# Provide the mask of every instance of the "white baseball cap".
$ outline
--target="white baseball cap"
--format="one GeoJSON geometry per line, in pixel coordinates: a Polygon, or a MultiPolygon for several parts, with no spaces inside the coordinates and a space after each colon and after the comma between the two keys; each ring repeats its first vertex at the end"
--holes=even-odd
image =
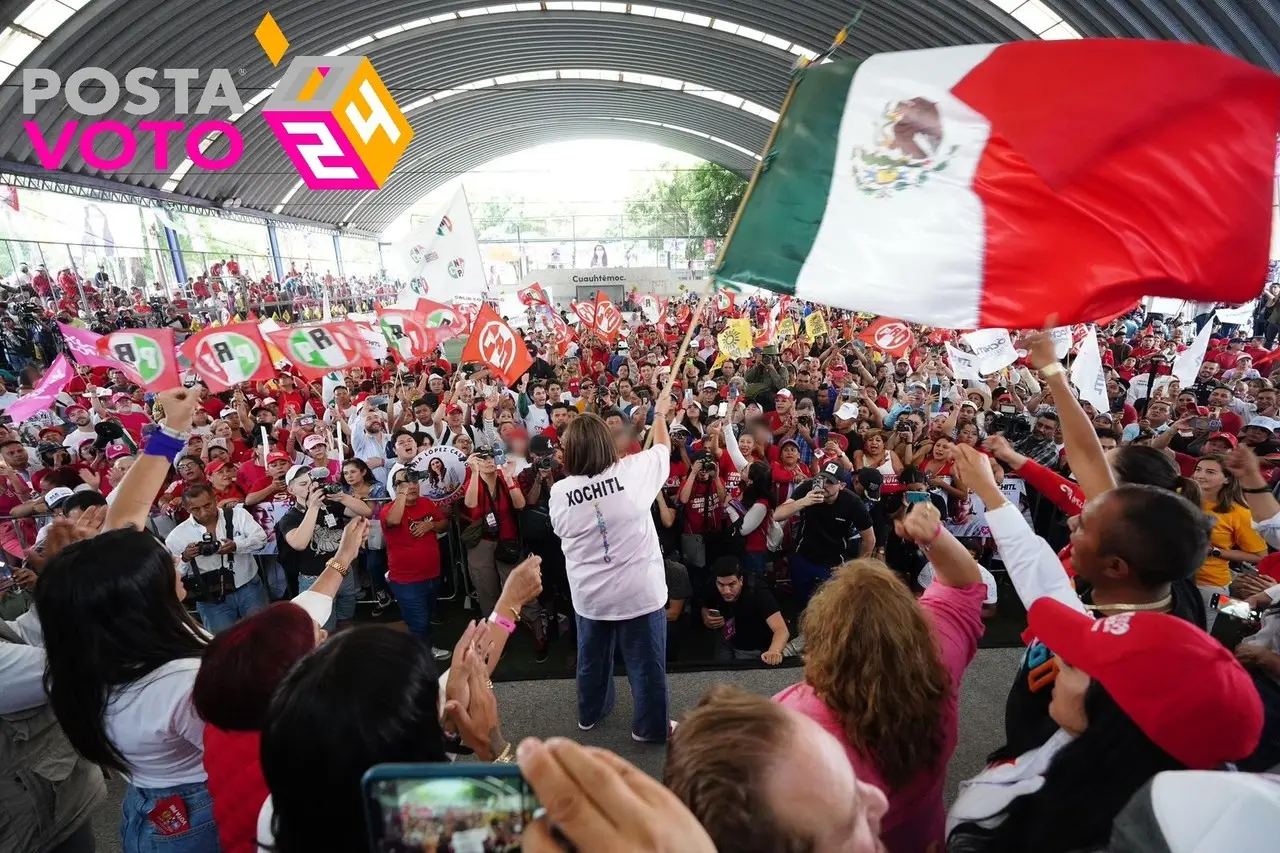
{"type": "Polygon", "coordinates": [[[859,407],[852,403],[844,403],[835,413],[835,417],[842,420],[853,420],[857,418],[859,413],[859,407]]]}
{"type": "Polygon", "coordinates": [[[51,511],[64,501],[74,495],[73,489],[65,487],[56,487],[51,489],[45,494],[44,499],[46,505],[51,511]]]}
{"type": "Polygon", "coordinates": [[[782,397],[791,398],[795,395],[787,388],[783,388],[776,392],[775,397],[782,397]]]}

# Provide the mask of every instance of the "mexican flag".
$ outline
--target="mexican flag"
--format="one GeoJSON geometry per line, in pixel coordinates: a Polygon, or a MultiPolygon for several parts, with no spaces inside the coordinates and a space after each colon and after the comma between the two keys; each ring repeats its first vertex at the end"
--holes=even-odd
{"type": "Polygon", "coordinates": [[[1206,47],[1166,42],[1107,39],[1027,42],[881,54],[862,62],[816,65],[803,69],[716,274],[718,280],[756,286],[816,302],[945,328],[1040,327],[1050,313],[1066,324],[1112,315],[1145,294],[1240,304],[1258,296],[1267,275],[1280,109],[1280,77],[1206,47]]]}

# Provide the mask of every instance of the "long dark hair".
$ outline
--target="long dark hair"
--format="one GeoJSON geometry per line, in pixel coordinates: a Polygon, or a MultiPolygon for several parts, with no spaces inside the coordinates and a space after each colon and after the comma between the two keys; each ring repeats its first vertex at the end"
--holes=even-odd
{"type": "Polygon", "coordinates": [[[378,625],[345,630],[302,659],[282,681],[267,710],[260,751],[263,774],[272,794],[275,850],[284,853],[319,850],[359,850],[367,844],[360,782],[364,773],[375,764],[391,762],[446,762],[438,705],[438,672],[428,646],[409,634],[378,625]],[[316,791],[326,791],[323,802],[316,800],[316,791]]]}
{"type": "Polygon", "coordinates": [[[750,483],[744,491],[742,502],[743,506],[748,510],[759,500],[765,500],[770,511],[775,508],[776,501],[775,488],[770,465],[764,462],[757,461],[751,463],[746,472],[750,483]]]}
{"type": "Polygon", "coordinates": [[[362,478],[362,482],[367,485],[372,485],[377,481],[368,465],[363,460],[356,457],[350,457],[344,461],[343,466],[351,465],[361,471],[362,478]]]}
{"type": "MultiPolygon", "coordinates": [[[[1183,764],[1156,745],[1119,707],[1098,681],[1092,682],[1084,695],[1088,728],[1053,757],[1044,777],[1044,785],[1035,793],[1016,798],[1005,811],[1005,820],[992,832],[983,851],[1057,853],[1106,846],[1115,816],[1147,781],[1162,771],[1187,769],[1183,764]]],[[[982,835],[986,832],[969,823],[959,829],[969,834],[982,835]]]]}
{"type": "Polygon", "coordinates": [[[152,534],[131,528],[111,531],[71,544],[57,554],[42,571],[34,595],[44,634],[46,657],[45,685],[52,707],[72,746],[85,758],[104,767],[128,773],[127,759],[107,737],[103,716],[113,692],[175,660],[201,657],[207,641],[179,600],[176,589],[177,579],[172,555],[152,534]]]}
{"type": "Polygon", "coordinates": [[[1138,445],[1124,445],[1111,452],[1109,461],[1119,483],[1141,484],[1150,485],[1180,494],[1197,507],[1201,506],[1201,494],[1198,484],[1190,478],[1183,476],[1175,463],[1162,451],[1148,446],[1138,445]]]}

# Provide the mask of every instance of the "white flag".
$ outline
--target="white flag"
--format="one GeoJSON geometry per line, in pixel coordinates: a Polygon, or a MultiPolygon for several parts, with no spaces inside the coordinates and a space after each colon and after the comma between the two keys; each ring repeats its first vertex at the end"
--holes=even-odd
{"type": "Polygon", "coordinates": [[[424,225],[412,232],[406,240],[397,243],[394,251],[410,279],[423,278],[427,287],[425,296],[437,302],[446,303],[459,293],[487,294],[488,284],[464,188],[460,187],[451,201],[424,225]]]}
{"type": "Polygon", "coordinates": [[[1196,337],[1190,347],[1178,355],[1173,363],[1171,372],[1180,382],[1183,387],[1194,384],[1202,363],[1206,356],[1209,343],[1213,331],[1214,323],[1210,322],[1205,324],[1201,331],[1196,337]]]}
{"type": "Polygon", "coordinates": [[[1109,411],[1109,402],[1106,392],[1106,384],[1098,342],[1096,327],[1091,327],[1080,344],[1078,354],[1071,368],[1070,376],[1072,384],[1076,387],[1082,399],[1092,404],[1097,411],[1104,412],[1109,411]]]}
{"type": "Polygon", "coordinates": [[[1248,322],[1252,317],[1256,299],[1235,308],[1219,308],[1216,313],[1217,322],[1225,324],[1242,324],[1248,322]]]}
{"type": "Polygon", "coordinates": [[[1073,330],[1071,326],[1061,326],[1051,330],[1050,335],[1054,343],[1055,356],[1059,359],[1065,358],[1069,353],[1073,343],[1073,330]]]}
{"type": "Polygon", "coordinates": [[[946,349],[947,359],[953,373],[957,379],[981,381],[982,377],[979,369],[977,356],[958,349],[946,342],[946,349]]]}
{"type": "Polygon", "coordinates": [[[981,329],[967,333],[962,336],[976,356],[981,374],[988,375],[995,373],[1017,361],[1019,356],[1013,345],[1007,330],[999,328],[981,329]]]}

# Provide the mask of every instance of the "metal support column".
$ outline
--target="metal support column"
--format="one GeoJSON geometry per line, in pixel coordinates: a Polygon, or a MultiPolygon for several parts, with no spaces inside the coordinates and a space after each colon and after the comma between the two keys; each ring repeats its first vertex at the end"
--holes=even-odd
{"type": "Polygon", "coordinates": [[[339,234],[336,233],[332,235],[335,256],[338,274],[341,278],[345,275],[344,270],[344,266],[339,234]]]}
{"type": "Polygon", "coordinates": [[[276,276],[276,281],[278,284],[284,282],[284,269],[280,252],[277,231],[274,223],[267,221],[267,228],[270,250],[276,276]]]}
{"type": "Polygon", "coordinates": [[[176,278],[177,290],[184,288],[188,278],[186,273],[185,266],[176,231],[166,226],[164,232],[176,278]]]}

